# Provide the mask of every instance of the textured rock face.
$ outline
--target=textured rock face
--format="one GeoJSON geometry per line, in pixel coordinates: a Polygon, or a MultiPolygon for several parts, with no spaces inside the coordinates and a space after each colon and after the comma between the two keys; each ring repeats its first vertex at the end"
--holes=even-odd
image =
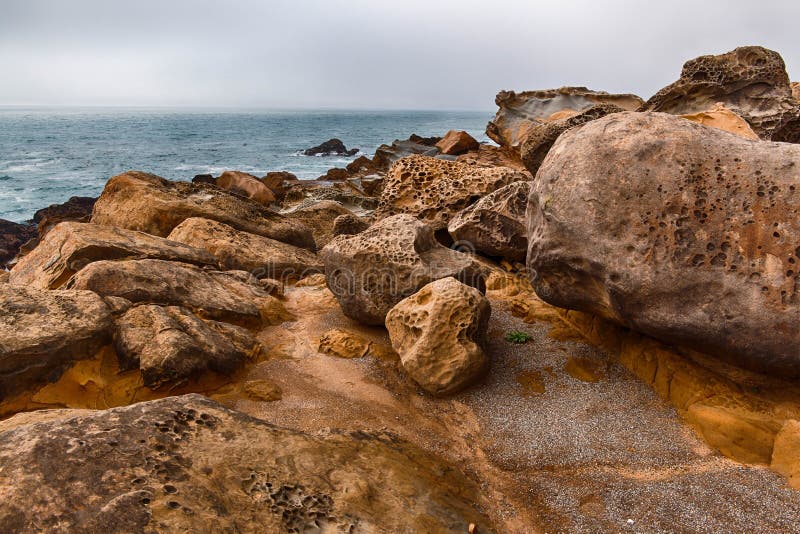
{"type": "Polygon", "coordinates": [[[341,215],[352,215],[353,213],[339,202],[332,200],[322,200],[309,206],[301,207],[283,214],[288,218],[293,219],[303,223],[311,228],[317,245],[320,249],[326,245],[333,237],[333,230],[334,220],[341,215]]]}
{"type": "Polygon", "coordinates": [[[448,231],[455,241],[461,245],[491,256],[499,256],[511,261],[524,260],[527,253],[527,230],[525,224],[525,215],[532,182],[520,181],[508,185],[484,197],[471,206],[460,212],[449,222],[448,231]]]}
{"type": "Polygon", "coordinates": [[[476,289],[463,284],[451,276],[432,282],[399,303],[387,314],[386,323],[393,347],[399,353],[403,369],[425,390],[434,395],[445,395],[462,389],[482,376],[489,366],[489,359],[480,346],[483,342],[491,311],[489,301],[476,289]]]}
{"type": "Polygon", "coordinates": [[[452,276],[473,287],[485,288],[480,267],[468,256],[442,246],[435,240],[432,228],[410,215],[398,215],[384,219],[363,232],[353,236],[341,235],[336,237],[319,253],[324,262],[327,284],[338,300],[345,315],[366,324],[383,325],[387,312],[399,302],[433,280],[452,276]]]}
{"type": "Polygon", "coordinates": [[[528,264],[536,291],[543,299],[559,307],[590,311],[667,342],[685,344],[756,370],[795,375],[800,371],[800,329],[796,323],[800,309],[800,247],[800,182],[797,171],[800,160],[800,147],[790,144],[754,142],[661,113],[623,113],[605,117],[562,135],[550,151],[534,182],[528,208],[528,264]]]}
{"type": "Polygon", "coordinates": [[[268,205],[276,200],[275,196],[271,190],[257,177],[240,171],[225,171],[214,181],[217,186],[237,194],[253,200],[259,204],[268,205]]]}
{"type": "Polygon", "coordinates": [[[466,532],[472,522],[484,533],[494,528],[476,509],[480,491],[456,468],[432,458],[410,444],[390,435],[329,433],[317,436],[280,428],[224,407],[199,395],[187,395],[97,412],[62,412],[53,420],[17,426],[0,434],[0,530],[5,532],[52,531],[85,532],[317,532],[466,532]]]}
{"type": "Polygon", "coordinates": [[[35,212],[33,220],[37,225],[38,234],[40,238],[56,225],[61,222],[69,221],[86,222],[90,220],[93,208],[96,198],[92,197],[78,197],[76,196],[61,204],[54,204],[35,212]]]}
{"type": "Polygon", "coordinates": [[[800,82],[791,82],[790,87],[791,85],[792,95],[795,100],[800,101],[800,82]]]}
{"type": "Polygon", "coordinates": [[[667,112],[673,114],[694,114],[709,110],[719,102],[745,119],[761,139],[789,142],[800,142],[800,104],[794,99],[783,59],[777,52],[756,46],[739,47],[725,54],[701,56],[685,63],[679,80],[662,89],[646,102],[641,110],[667,112]]]}
{"type": "Polygon", "coordinates": [[[369,223],[364,219],[353,214],[343,214],[336,217],[334,220],[332,231],[332,236],[343,235],[354,235],[363,231],[369,227],[369,223]]]}
{"type": "Polygon", "coordinates": [[[427,222],[436,230],[446,228],[451,218],[458,212],[477,201],[481,197],[513,182],[527,179],[529,175],[509,168],[484,168],[459,162],[442,160],[421,156],[410,156],[395,163],[386,177],[378,208],[374,214],[377,219],[400,213],[411,214],[427,222]]]}
{"type": "Polygon", "coordinates": [[[122,297],[135,302],[183,306],[202,316],[246,326],[259,326],[265,322],[280,322],[287,315],[280,302],[261,289],[254,277],[241,271],[220,272],[216,271],[205,271],[193,265],[159,260],[128,260],[119,262],[107,261],[94,262],[77,273],[64,287],[72,289],[88,289],[102,296],[122,297]]]}
{"type": "Polygon", "coordinates": [[[610,94],[605,92],[590,90],[584,87],[563,87],[558,89],[543,90],[518,93],[511,91],[501,91],[496,97],[495,102],[499,108],[494,119],[487,126],[486,132],[489,137],[502,146],[516,148],[520,147],[530,130],[537,125],[569,117],[598,104],[612,104],[629,111],[637,109],[644,102],[638,96],[627,94],[610,94]]]}
{"type": "Polygon", "coordinates": [[[747,139],[758,140],[759,138],[744,119],[718,102],[712,109],[697,113],[680,115],[682,117],[694,122],[733,133],[747,139]]]}
{"type": "Polygon", "coordinates": [[[24,243],[36,237],[37,233],[36,227],[28,224],[21,224],[5,220],[0,218],[0,267],[11,261],[17,254],[24,243]]]}
{"type": "Polygon", "coordinates": [[[189,218],[176,227],[169,235],[169,239],[206,250],[216,258],[223,269],[248,271],[257,277],[279,278],[300,276],[305,272],[322,272],[323,266],[317,255],[306,250],[258,235],[239,231],[228,225],[207,219],[199,218],[189,218]]]}
{"type": "Polygon", "coordinates": [[[111,315],[109,309],[98,295],[88,291],[41,291],[0,283],[0,373],[0,399],[28,388],[45,380],[57,378],[64,369],[76,361],[93,357],[99,349],[110,342],[111,315]]]}
{"type": "Polygon", "coordinates": [[[605,103],[592,106],[571,116],[534,125],[529,129],[521,148],[522,161],[532,176],[535,176],[541,163],[556,140],[563,132],[571,128],[579,126],[612,113],[624,111],[624,109],[614,104],[605,103]]]}
{"type": "Polygon", "coordinates": [[[259,350],[259,344],[247,330],[236,326],[214,321],[203,321],[184,308],[171,306],[141,305],[129,310],[116,321],[114,344],[122,369],[141,369],[144,384],[152,389],[156,389],[165,384],[179,382],[208,370],[229,375],[259,350]]]}
{"type": "Polygon", "coordinates": [[[479,148],[479,143],[465,131],[451,130],[435,145],[442,154],[451,155],[459,155],[471,150],[475,150],[479,148]]]}
{"type": "Polygon", "coordinates": [[[93,223],[136,230],[163,237],[167,236],[176,226],[189,217],[201,217],[222,222],[240,230],[256,234],[311,250],[316,249],[310,229],[296,221],[289,220],[257,203],[230,194],[210,186],[168,181],[154,175],[133,171],[111,178],[95,205],[92,218],[93,223]]]}
{"type": "Polygon", "coordinates": [[[408,140],[394,140],[390,146],[385,144],[378,147],[372,161],[374,168],[381,170],[388,170],[394,162],[405,157],[413,155],[436,156],[439,152],[435,145],[441,138],[422,138],[413,134],[408,140]]]}
{"type": "Polygon", "coordinates": [[[11,272],[10,283],[45,289],[57,289],[78,271],[90,263],[101,260],[142,259],[148,258],[170,260],[200,265],[216,265],[217,259],[205,250],[140,232],[85,223],[65,222],[58,225],[48,233],[34,250],[20,259],[11,272]]]}

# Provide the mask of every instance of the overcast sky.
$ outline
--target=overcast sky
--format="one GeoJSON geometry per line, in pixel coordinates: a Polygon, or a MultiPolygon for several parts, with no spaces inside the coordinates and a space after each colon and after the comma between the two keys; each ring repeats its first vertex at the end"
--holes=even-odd
{"type": "Polygon", "coordinates": [[[683,61],[703,54],[720,53],[744,44],[759,44],[781,52],[793,79],[800,79],[800,0],[693,1],[446,0],[273,0],[0,0],[0,105],[87,105],[309,108],[494,109],[493,97],[499,89],[524,90],[576,85],[614,92],[632,92],[646,98],[678,77],[683,61]]]}

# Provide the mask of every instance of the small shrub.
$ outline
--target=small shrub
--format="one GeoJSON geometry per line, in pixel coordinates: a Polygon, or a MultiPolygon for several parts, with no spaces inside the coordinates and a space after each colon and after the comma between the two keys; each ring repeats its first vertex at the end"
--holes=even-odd
{"type": "Polygon", "coordinates": [[[515,330],[510,332],[504,337],[507,342],[518,344],[522,344],[526,343],[532,339],[531,335],[525,332],[515,330]]]}

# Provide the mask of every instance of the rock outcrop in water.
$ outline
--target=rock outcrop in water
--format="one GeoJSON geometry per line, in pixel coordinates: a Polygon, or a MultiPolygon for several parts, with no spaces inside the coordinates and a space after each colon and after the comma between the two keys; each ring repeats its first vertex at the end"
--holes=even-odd
{"type": "Polygon", "coordinates": [[[358,153],[359,149],[355,148],[348,150],[342,141],[335,138],[333,138],[317,146],[304,150],[303,154],[307,156],[331,156],[335,155],[344,156],[352,156],[358,153]]]}

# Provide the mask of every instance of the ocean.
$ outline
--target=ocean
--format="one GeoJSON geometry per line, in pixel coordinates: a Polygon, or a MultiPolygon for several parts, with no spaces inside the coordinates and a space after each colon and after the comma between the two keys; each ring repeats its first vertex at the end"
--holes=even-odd
{"type": "Polygon", "coordinates": [[[18,222],[30,219],[37,209],[65,201],[72,196],[98,196],[109,177],[128,170],[142,170],[173,180],[190,180],[196,174],[210,173],[216,175],[225,170],[240,170],[260,176],[270,171],[288,170],[302,179],[315,179],[332,167],[342,167],[355,158],[302,156],[301,151],[334,137],[341,139],[348,148],[356,147],[370,157],[380,144],[406,138],[413,133],[423,136],[442,135],[450,129],[466,130],[481,142],[487,140],[484,130],[492,112],[384,111],[224,111],[141,109],[88,109],[0,108],[0,218],[18,222]]]}

